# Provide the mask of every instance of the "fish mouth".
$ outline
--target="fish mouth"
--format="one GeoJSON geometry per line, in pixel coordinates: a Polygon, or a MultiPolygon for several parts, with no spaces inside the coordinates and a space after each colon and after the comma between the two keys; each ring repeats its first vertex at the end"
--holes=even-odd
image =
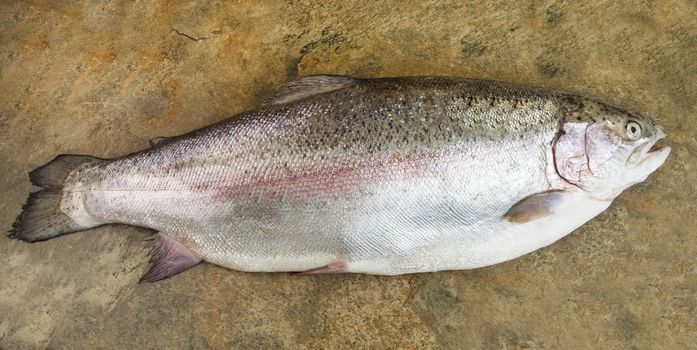
{"type": "Polygon", "coordinates": [[[665,136],[658,139],[654,141],[654,142],[649,148],[648,152],[645,153],[650,153],[654,153],[663,149],[668,146],[667,145],[665,140],[665,136]]]}
{"type": "Polygon", "coordinates": [[[660,132],[654,139],[643,146],[638,147],[631,155],[628,160],[627,163],[633,167],[638,167],[646,165],[650,163],[660,163],[659,166],[664,162],[671,150],[671,148],[666,145],[665,137],[666,137],[665,133],[660,132]]]}

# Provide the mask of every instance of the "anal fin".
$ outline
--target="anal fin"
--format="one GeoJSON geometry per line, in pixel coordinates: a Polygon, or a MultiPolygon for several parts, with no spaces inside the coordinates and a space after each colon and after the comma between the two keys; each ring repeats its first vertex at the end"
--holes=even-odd
{"type": "Polygon", "coordinates": [[[345,262],[341,261],[335,261],[321,267],[312,269],[297,273],[300,275],[329,274],[343,273],[347,272],[347,266],[345,262]]]}
{"type": "Polygon", "coordinates": [[[151,252],[150,266],[148,270],[142,277],[140,282],[152,282],[168,278],[188,269],[198,264],[202,260],[187,248],[164,233],[158,232],[152,239],[153,244],[151,252]]]}
{"type": "Polygon", "coordinates": [[[523,223],[545,217],[553,214],[554,210],[561,202],[563,198],[564,192],[556,190],[550,190],[525,197],[511,207],[502,217],[504,219],[514,223],[523,223]]]}

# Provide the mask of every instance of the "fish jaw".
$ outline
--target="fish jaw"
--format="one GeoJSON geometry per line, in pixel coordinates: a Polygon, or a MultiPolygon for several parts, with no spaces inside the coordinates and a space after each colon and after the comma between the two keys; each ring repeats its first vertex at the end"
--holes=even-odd
{"type": "Polygon", "coordinates": [[[636,173],[636,183],[644,181],[651,173],[655,172],[658,168],[664,164],[672,150],[670,146],[663,147],[658,149],[652,150],[653,146],[658,140],[647,147],[647,150],[642,160],[631,169],[636,173]]]}

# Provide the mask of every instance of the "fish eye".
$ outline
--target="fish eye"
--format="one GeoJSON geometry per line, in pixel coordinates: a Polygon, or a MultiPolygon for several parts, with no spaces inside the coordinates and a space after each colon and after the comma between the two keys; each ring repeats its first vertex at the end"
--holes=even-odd
{"type": "Polygon", "coordinates": [[[627,123],[626,127],[626,131],[627,135],[630,140],[636,140],[640,138],[642,133],[642,129],[639,123],[632,121],[631,121],[627,123]]]}

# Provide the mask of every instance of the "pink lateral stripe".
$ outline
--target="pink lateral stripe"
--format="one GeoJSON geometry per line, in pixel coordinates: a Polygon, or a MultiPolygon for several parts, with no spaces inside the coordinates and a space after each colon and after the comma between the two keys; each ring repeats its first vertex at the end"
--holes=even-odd
{"type": "Polygon", "coordinates": [[[268,199],[280,196],[284,198],[301,198],[312,195],[321,194],[332,194],[336,195],[349,194],[358,187],[368,184],[373,184],[388,180],[393,180],[423,176],[427,174],[437,174],[443,170],[436,166],[447,161],[446,156],[439,154],[415,153],[408,155],[393,154],[388,157],[363,160],[350,160],[328,164],[305,164],[290,168],[279,168],[259,174],[252,174],[245,178],[229,176],[215,181],[208,181],[192,185],[191,189],[196,192],[215,192],[215,197],[228,199],[255,198],[264,197],[268,199]],[[241,178],[241,182],[234,180],[241,178]]]}

